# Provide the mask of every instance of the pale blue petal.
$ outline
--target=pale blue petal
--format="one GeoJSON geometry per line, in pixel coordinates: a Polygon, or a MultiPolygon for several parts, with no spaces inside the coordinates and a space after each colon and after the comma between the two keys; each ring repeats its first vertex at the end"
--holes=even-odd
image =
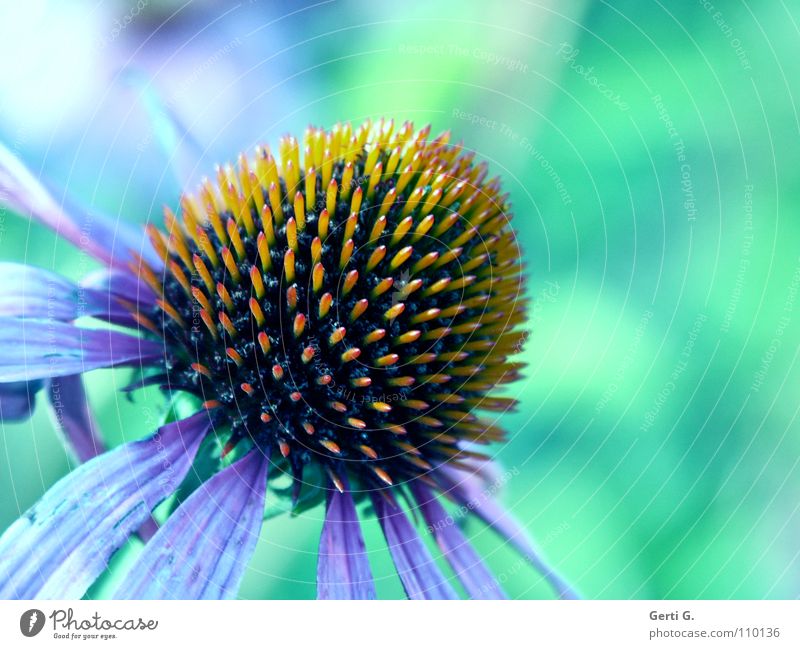
{"type": "Polygon", "coordinates": [[[73,206],[68,212],[62,203],[57,202],[51,193],[12,152],[0,143],[0,201],[18,213],[36,220],[53,229],[57,234],[105,264],[127,270],[129,263],[135,259],[134,253],[140,255],[158,267],[159,262],[142,228],[126,223],[118,218],[105,216],[94,212],[90,213],[73,206]]]}

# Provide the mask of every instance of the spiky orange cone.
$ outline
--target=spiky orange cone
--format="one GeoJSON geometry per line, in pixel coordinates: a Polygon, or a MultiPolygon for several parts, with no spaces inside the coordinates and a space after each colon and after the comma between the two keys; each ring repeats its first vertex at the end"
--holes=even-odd
{"type": "Polygon", "coordinates": [[[384,486],[425,474],[444,461],[456,466],[472,454],[466,442],[488,443],[502,438],[502,430],[476,417],[475,410],[503,411],[515,405],[512,399],[488,395],[495,386],[517,379],[521,364],[508,362],[525,338],[517,328],[525,319],[520,254],[498,178],[487,180],[487,165],[473,163],[474,154],[449,143],[448,132],[429,140],[430,126],[414,133],[412,125],[381,122],[352,130],[349,124],[328,130],[308,128],[302,146],[293,136],[281,139],[278,159],[266,148],[257,148],[254,160],[240,155],[237,166],[219,167],[215,183],[205,180],[197,194],[182,197],[180,219],[166,210],[166,234],[151,225],[149,234],[167,269],[161,278],[142,261],[137,270],[160,296],[158,312],[134,313],[141,324],[165,337],[169,388],[195,393],[232,428],[229,448],[244,440],[279,451],[299,480],[309,462],[319,463],[339,489],[345,473],[365,486],[384,486]]]}

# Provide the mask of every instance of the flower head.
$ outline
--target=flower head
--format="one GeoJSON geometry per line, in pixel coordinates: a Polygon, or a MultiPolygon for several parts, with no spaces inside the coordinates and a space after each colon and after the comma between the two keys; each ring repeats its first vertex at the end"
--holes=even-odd
{"type": "Polygon", "coordinates": [[[280,160],[261,147],[252,161],[241,155],[237,166],[218,169],[216,187],[208,180],[198,194],[182,197],[180,220],[167,209],[164,233],[151,226],[148,233],[165,266],[163,274],[144,262],[135,269],[155,291],[157,307],[147,312],[131,304],[133,317],[164,341],[165,359],[160,378],[167,387],[196,394],[214,413],[214,421],[231,427],[228,449],[241,443],[279,452],[300,485],[306,465],[321,466],[340,491],[346,474],[362,488],[380,488],[427,474],[436,466],[471,456],[462,443],[496,441],[502,432],[476,419],[473,409],[506,410],[512,401],[486,395],[493,386],[516,379],[519,366],[507,361],[523,335],[513,329],[524,317],[520,288],[520,258],[497,181],[485,183],[486,167],[472,164],[473,155],[447,143],[447,133],[428,142],[428,128],[415,134],[408,122],[394,134],[390,126],[308,130],[303,147],[292,136],[282,139],[280,160]]]}
{"type": "MultiPolygon", "coordinates": [[[[494,388],[517,378],[521,365],[510,360],[523,341],[522,262],[498,179],[487,180],[487,166],[443,134],[429,139],[429,130],[381,123],[307,130],[302,145],[293,137],[282,138],[276,157],[265,147],[217,170],[215,181],[205,180],[197,192],[183,195],[177,215],[167,208],[164,229],[147,226],[148,247],[131,234],[121,256],[94,240],[91,248],[111,268],[83,285],[80,314],[67,281],[42,271],[12,265],[23,285],[6,291],[0,327],[3,342],[26,340],[18,350],[5,354],[0,395],[4,417],[28,415],[31,395],[46,380],[62,380],[75,389],[75,375],[93,368],[132,363],[144,368],[136,386],[158,384],[166,391],[192,394],[202,406],[195,415],[163,426],[154,436],[95,457],[66,477],[0,538],[0,596],[81,596],[127,536],[143,529],[153,508],[181,484],[204,437],[219,438],[218,471],[196,490],[151,538],[117,594],[121,597],[221,597],[234,595],[261,528],[268,475],[288,473],[294,477],[294,498],[307,491],[326,498],[326,518],[320,544],[318,587],[320,597],[373,597],[374,589],[359,526],[357,504],[368,497],[384,530],[399,575],[410,598],[456,596],[401,507],[398,493],[416,503],[445,556],[471,597],[502,597],[500,587],[439,502],[436,493],[445,493],[491,524],[540,568],[563,596],[571,591],[540,559],[515,522],[496,505],[484,487],[492,465],[476,446],[502,440],[502,430],[475,412],[508,410],[515,401],[490,394],[494,388]],[[47,321],[34,295],[56,282],[65,298],[55,318],[47,321]],[[132,329],[136,335],[75,326],[78,315],[92,315],[132,329]],[[35,337],[45,330],[57,333],[59,353],[35,337]],[[82,502],[80,521],[63,502],[82,502]],[[33,561],[23,553],[32,546],[41,548],[33,561]]],[[[67,218],[27,173],[5,160],[5,185],[14,206],[50,223],[67,218]]],[[[77,439],[89,421],[84,411],[71,419],[77,439]]]]}

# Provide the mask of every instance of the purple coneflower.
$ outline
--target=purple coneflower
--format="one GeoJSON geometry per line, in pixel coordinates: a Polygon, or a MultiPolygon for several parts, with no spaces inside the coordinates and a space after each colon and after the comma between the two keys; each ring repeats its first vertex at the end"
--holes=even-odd
{"type": "Polygon", "coordinates": [[[521,364],[508,361],[523,342],[522,264],[498,179],[486,180],[487,168],[447,137],[381,123],[307,130],[303,146],[293,137],[282,138],[277,158],[265,147],[218,170],[216,178],[181,198],[179,217],[167,208],[164,230],[148,225],[146,241],[137,231],[95,220],[89,235],[7,151],[0,157],[0,186],[10,207],[45,222],[107,264],[107,270],[78,286],[47,271],[4,263],[0,311],[0,407],[5,420],[28,417],[36,390],[57,380],[63,402],[62,425],[84,463],[62,479],[0,537],[0,598],[74,598],[82,596],[128,537],[147,526],[154,508],[182,485],[206,436],[218,438],[218,470],[190,494],[153,534],[116,593],[119,598],[233,598],[262,528],[268,475],[291,474],[295,501],[311,489],[328,503],[317,556],[319,598],[373,598],[375,593],[356,506],[379,520],[399,576],[410,599],[457,597],[400,502],[417,509],[470,598],[503,598],[504,592],[439,500],[442,495],[487,522],[543,573],[561,597],[573,593],[541,560],[522,529],[491,497],[492,463],[475,447],[503,439],[502,430],[474,414],[477,410],[506,411],[514,400],[488,395],[494,387],[517,379],[521,364]],[[152,436],[96,455],[80,373],[126,364],[140,369],[134,388],[153,384],[197,398],[197,413],[160,427],[152,436]],[[74,320],[88,315],[131,330],[79,327],[74,320]]]}

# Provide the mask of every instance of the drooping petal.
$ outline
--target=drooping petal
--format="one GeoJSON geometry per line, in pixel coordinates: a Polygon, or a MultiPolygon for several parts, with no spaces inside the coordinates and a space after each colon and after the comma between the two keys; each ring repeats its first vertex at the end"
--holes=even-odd
{"type": "Polygon", "coordinates": [[[374,494],[372,500],[397,571],[409,599],[458,599],[457,595],[436,564],[433,558],[403,511],[397,504],[389,504],[381,494],[374,494]]]}
{"type": "Polygon", "coordinates": [[[50,382],[48,393],[48,400],[51,414],[56,426],[65,438],[68,446],[79,462],[84,462],[96,456],[105,451],[105,446],[98,434],[97,424],[89,406],[81,375],[70,375],[61,377],[54,377],[50,382]]]}
{"type": "Polygon", "coordinates": [[[471,599],[508,599],[494,576],[473,548],[456,523],[448,514],[429,489],[417,480],[412,486],[416,501],[443,554],[448,561],[471,599]]]}
{"type": "Polygon", "coordinates": [[[45,187],[13,153],[0,143],[0,200],[14,211],[39,221],[56,231],[59,235],[94,257],[111,266],[127,269],[128,263],[134,259],[131,252],[141,255],[149,261],[157,264],[158,260],[144,234],[143,229],[121,221],[95,213],[90,214],[74,208],[70,214],[59,204],[45,187]]]}
{"type": "Polygon", "coordinates": [[[177,488],[189,469],[201,441],[211,425],[207,410],[192,417],[165,425],[149,438],[126,444],[93,459],[66,475],[0,537],[0,599],[78,599],[105,568],[110,557],[149,516],[152,509],[177,488]]]}
{"type": "Polygon", "coordinates": [[[579,595],[553,568],[548,565],[520,523],[493,498],[490,490],[483,486],[483,481],[473,474],[449,467],[443,465],[437,473],[444,489],[469,511],[473,512],[496,532],[510,543],[534,568],[540,572],[561,599],[580,599],[579,595]]]}
{"type": "Polygon", "coordinates": [[[253,449],[243,458],[216,474],[196,490],[172,515],[149,542],[114,596],[120,599],[228,599],[236,596],[244,572],[258,540],[263,519],[268,459],[259,449],[253,449]]]}
{"type": "Polygon", "coordinates": [[[123,312],[122,307],[116,302],[112,302],[101,292],[88,287],[79,286],[59,275],[46,270],[16,263],[0,262],[0,316],[16,316],[32,318],[50,318],[63,321],[70,321],[85,316],[109,317],[123,312]]]}
{"type": "Polygon", "coordinates": [[[156,296],[148,285],[142,281],[131,271],[122,271],[114,269],[100,269],[88,275],[81,281],[81,285],[92,289],[105,295],[123,299],[141,306],[154,306],[156,302],[156,296]]]}
{"type": "Polygon", "coordinates": [[[132,270],[126,272],[114,269],[105,268],[94,272],[85,277],[81,282],[81,287],[92,290],[97,300],[104,304],[107,314],[98,316],[107,320],[111,323],[135,329],[141,328],[139,324],[132,314],[133,311],[139,312],[154,307],[156,303],[156,296],[150,287],[138,279],[132,270]]]}
{"type": "Polygon", "coordinates": [[[375,589],[355,506],[350,492],[346,490],[342,493],[334,489],[328,500],[325,520],[319,544],[317,576],[317,587],[318,599],[344,599],[348,600],[376,598],[375,589]]]}
{"type": "MultiPolygon", "coordinates": [[[[50,412],[56,426],[65,439],[66,446],[79,462],[84,462],[104,452],[106,447],[98,432],[98,426],[91,412],[80,374],[63,377],[56,377],[49,382],[47,393],[50,412]]],[[[44,387],[45,381],[37,381],[0,384],[0,420],[10,423],[27,419],[31,416],[35,403],[35,394],[44,387]]],[[[145,541],[152,537],[158,526],[152,517],[140,527],[137,533],[145,541]]]]}
{"type": "Polygon", "coordinates": [[[10,423],[26,420],[31,416],[35,403],[35,395],[44,385],[44,381],[38,380],[29,382],[22,381],[9,383],[0,383],[0,421],[10,423]]]}
{"type": "MultiPolygon", "coordinates": [[[[486,457],[464,455],[463,457],[459,454],[458,458],[462,466],[470,467],[470,471],[471,476],[480,481],[482,485],[487,486],[490,484],[501,485],[503,482],[503,468],[496,460],[486,457]]],[[[480,455],[485,451],[485,446],[474,442],[463,441],[458,443],[458,447],[463,451],[474,452],[480,455]]]]}
{"type": "Polygon", "coordinates": [[[183,190],[193,185],[197,172],[198,164],[202,157],[202,149],[175,112],[161,97],[153,81],[139,71],[128,70],[124,77],[136,92],[149,117],[154,135],[163,152],[167,157],[178,184],[178,189],[183,190]]]}
{"type": "Polygon", "coordinates": [[[85,329],[57,321],[0,317],[0,383],[23,381],[82,373],[93,369],[143,363],[148,364],[162,357],[163,351],[160,343],[131,336],[111,330],[97,329],[85,329]]]}
{"type": "MultiPolygon", "coordinates": [[[[84,462],[106,451],[99,427],[90,409],[82,378],[79,374],[51,379],[48,388],[48,405],[56,427],[62,433],[67,447],[79,462],[84,462]]],[[[151,517],[137,529],[138,536],[145,542],[153,536],[158,528],[157,522],[151,517]]],[[[0,393],[4,386],[0,383],[0,393]]]]}

